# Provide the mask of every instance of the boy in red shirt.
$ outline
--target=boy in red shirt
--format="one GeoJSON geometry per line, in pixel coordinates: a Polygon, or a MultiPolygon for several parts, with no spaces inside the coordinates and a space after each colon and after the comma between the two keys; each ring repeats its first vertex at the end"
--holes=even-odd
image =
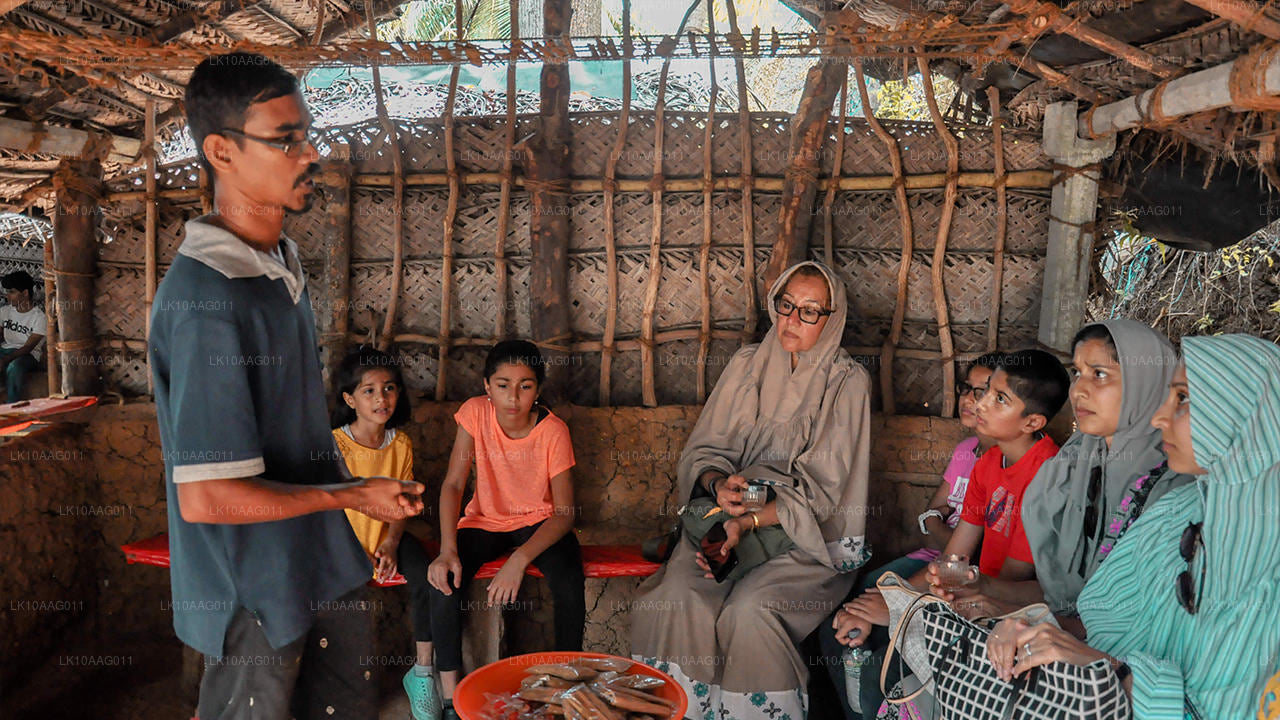
{"type": "MultiPolygon", "coordinates": [[[[1057,454],[1058,446],[1042,430],[1061,408],[1069,395],[1070,379],[1063,365],[1052,355],[1040,350],[1024,350],[1007,355],[991,376],[985,389],[979,389],[977,432],[992,439],[995,443],[979,460],[972,472],[960,519],[940,558],[908,581],[917,588],[928,582],[933,593],[950,598],[938,575],[938,563],[951,554],[973,557],[982,543],[978,571],[996,583],[1025,591],[1035,577],[1031,554],[1021,523],[1021,496],[1043,462],[1057,454]]],[[[871,624],[888,625],[888,608],[876,591],[871,591],[846,604],[835,620],[837,639],[856,628],[862,631],[847,643],[858,647],[870,633],[871,624]]],[[[956,610],[975,617],[996,614],[986,597],[970,594],[956,610]]]]}
{"type": "MultiPolygon", "coordinates": [[[[1021,506],[1023,494],[1042,464],[1057,453],[1058,447],[1042,430],[1065,402],[1071,381],[1061,363],[1046,351],[1024,350],[1007,356],[1005,365],[995,371],[975,411],[978,418],[977,431],[992,437],[997,443],[980,458],[973,470],[960,521],[943,554],[972,555],[981,542],[978,570],[983,576],[987,593],[957,592],[964,600],[953,603],[959,612],[972,617],[996,615],[1039,600],[1035,584],[1022,582],[1035,579],[1032,554],[1022,525],[1021,506]],[[998,603],[988,596],[998,595],[1006,602],[998,603]]],[[[932,591],[950,599],[954,588],[946,587],[934,563],[915,579],[928,581],[932,591]]]]}

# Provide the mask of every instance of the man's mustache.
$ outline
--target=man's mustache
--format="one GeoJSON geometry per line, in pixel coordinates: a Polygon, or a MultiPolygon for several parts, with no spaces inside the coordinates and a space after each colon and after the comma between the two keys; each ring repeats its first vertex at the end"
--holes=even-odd
{"type": "Polygon", "coordinates": [[[296,187],[311,179],[318,174],[321,169],[319,163],[311,163],[303,173],[295,180],[294,187],[296,187]]]}

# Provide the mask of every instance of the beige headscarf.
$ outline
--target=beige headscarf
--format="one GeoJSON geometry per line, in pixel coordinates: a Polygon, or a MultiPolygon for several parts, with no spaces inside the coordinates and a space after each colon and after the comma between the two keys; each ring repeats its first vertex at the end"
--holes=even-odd
{"type": "Polygon", "coordinates": [[[797,546],[818,561],[844,573],[858,569],[871,554],[865,540],[866,499],[868,483],[870,410],[868,373],[840,347],[847,316],[847,300],[843,284],[827,266],[810,260],[790,267],[777,279],[766,298],[774,325],[760,344],[744,346],[734,356],[716,384],[683,451],[677,468],[681,498],[687,501],[699,476],[710,468],[770,485],[776,493],[780,524],[797,546]],[[823,273],[831,291],[833,312],[813,348],[798,354],[797,366],[792,371],[790,354],[782,348],[777,335],[778,318],[772,303],[798,268],[810,265],[823,273]]]}

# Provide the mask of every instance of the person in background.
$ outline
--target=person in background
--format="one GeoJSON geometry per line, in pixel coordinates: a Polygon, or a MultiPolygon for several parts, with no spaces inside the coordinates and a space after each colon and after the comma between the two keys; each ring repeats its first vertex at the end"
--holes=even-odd
{"type": "Polygon", "coordinates": [[[47,331],[47,321],[44,310],[36,306],[33,301],[34,281],[29,274],[23,271],[15,271],[0,278],[0,283],[8,304],[0,307],[0,369],[5,376],[6,402],[15,402],[24,399],[24,376],[37,367],[42,357],[47,331]]]}

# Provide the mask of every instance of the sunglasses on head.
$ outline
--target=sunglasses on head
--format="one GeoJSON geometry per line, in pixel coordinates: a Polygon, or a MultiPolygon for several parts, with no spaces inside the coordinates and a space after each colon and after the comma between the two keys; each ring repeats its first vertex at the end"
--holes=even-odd
{"type": "Polygon", "coordinates": [[[1187,564],[1187,569],[1181,572],[1176,579],[1176,587],[1178,599],[1183,608],[1190,614],[1195,615],[1198,609],[1198,600],[1203,588],[1205,573],[1205,564],[1202,560],[1197,583],[1192,573],[1192,566],[1196,556],[1203,547],[1202,528],[1204,523],[1190,523],[1181,536],[1179,549],[1181,557],[1187,564]]]}

